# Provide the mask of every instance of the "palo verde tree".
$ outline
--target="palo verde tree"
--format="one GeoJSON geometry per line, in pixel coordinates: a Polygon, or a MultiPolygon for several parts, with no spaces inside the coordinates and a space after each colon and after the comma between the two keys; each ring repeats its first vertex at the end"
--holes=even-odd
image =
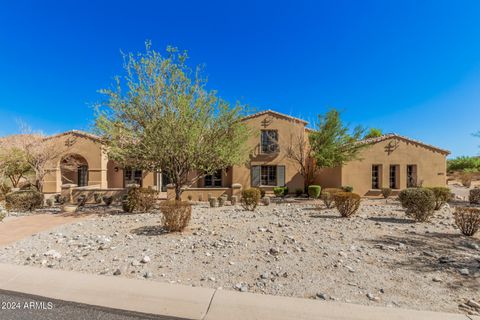
{"type": "Polygon", "coordinates": [[[7,143],[0,143],[0,175],[7,178],[10,182],[12,187],[17,188],[22,179],[25,179],[28,174],[32,172],[29,162],[27,160],[27,156],[25,152],[17,147],[11,145],[7,143]]]}
{"type": "Polygon", "coordinates": [[[364,131],[361,127],[357,127],[352,130],[346,125],[342,123],[339,112],[334,109],[328,112],[324,115],[319,115],[316,125],[316,129],[311,132],[309,136],[309,142],[311,150],[311,155],[315,161],[318,168],[329,168],[343,165],[347,162],[353,160],[358,159],[360,151],[368,145],[359,143],[363,136],[364,131]]]}
{"type": "Polygon", "coordinates": [[[109,155],[120,163],[151,171],[161,171],[167,174],[175,189],[176,201],[181,199],[182,187],[191,185],[200,178],[217,170],[246,161],[249,153],[245,143],[249,134],[247,127],[240,120],[244,108],[238,104],[233,107],[217,96],[217,92],[206,88],[207,80],[202,74],[202,67],[190,68],[186,63],[188,57],[186,52],[179,52],[176,48],[168,47],[165,55],[153,50],[147,41],[145,52],[141,53],[124,55],[125,76],[116,78],[113,88],[99,91],[106,96],[106,100],[97,106],[96,129],[107,145],[109,155]]]}
{"type": "Polygon", "coordinates": [[[370,128],[366,134],[365,134],[363,138],[365,139],[381,137],[383,134],[382,130],[377,128],[370,128]]]}

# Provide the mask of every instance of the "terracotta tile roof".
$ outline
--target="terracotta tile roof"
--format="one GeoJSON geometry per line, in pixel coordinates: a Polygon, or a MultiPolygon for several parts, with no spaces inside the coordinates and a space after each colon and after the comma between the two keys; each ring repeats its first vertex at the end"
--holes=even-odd
{"type": "Polygon", "coordinates": [[[101,137],[98,136],[84,131],[78,130],[72,130],[61,133],[52,135],[46,138],[49,139],[62,136],[71,134],[82,137],[90,139],[97,141],[101,141],[101,137]]]}
{"type": "Polygon", "coordinates": [[[399,139],[419,145],[420,145],[427,148],[432,149],[445,154],[450,154],[450,151],[443,149],[437,147],[423,142],[393,133],[389,133],[383,135],[379,137],[370,138],[359,141],[358,143],[363,144],[372,144],[380,142],[388,139],[395,138],[399,139]]]}
{"type": "Polygon", "coordinates": [[[269,109],[267,110],[262,111],[243,117],[242,120],[245,120],[253,118],[267,114],[271,114],[283,118],[297,122],[299,122],[305,124],[305,125],[309,123],[308,122],[302,119],[294,117],[281,113],[269,109]]]}

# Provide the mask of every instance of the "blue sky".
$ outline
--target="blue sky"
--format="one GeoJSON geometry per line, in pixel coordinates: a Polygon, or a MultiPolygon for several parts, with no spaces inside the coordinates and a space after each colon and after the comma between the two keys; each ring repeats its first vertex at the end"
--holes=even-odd
{"type": "Polygon", "coordinates": [[[210,87],[218,90],[222,97],[233,102],[237,100],[259,110],[272,109],[314,121],[317,114],[334,107],[343,111],[345,121],[353,125],[372,126],[411,137],[451,150],[454,156],[479,154],[480,139],[472,136],[480,127],[480,1],[428,1],[391,0],[365,1],[165,1],[0,1],[0,135],[16,133],[19,118],[34,128],[53,133],[74,129],[88,130],[92,125],[93,111],[90,105],[102,98],[97,91],[110,85],[113,76],[122,72],[120,49],[126,52],[142,50],[146,39],[150,39],[155,49],[162,50],[169,44],[189,51],[191,65],[205,63],[210,87]]]}

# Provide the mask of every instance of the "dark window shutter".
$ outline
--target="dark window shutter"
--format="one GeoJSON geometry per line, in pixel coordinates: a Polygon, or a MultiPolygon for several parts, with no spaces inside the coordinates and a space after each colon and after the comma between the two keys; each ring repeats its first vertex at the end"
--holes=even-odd
{"type": "Polygon", "coordinates": [[[251,169],[251,186],[260,186],[261,172],[261,166],[252,166],[251,169]]]}
{"type": "Polygon", "coordinates": [[[285,166],[277,166],[277,186],[285,186],[285,166]]]}

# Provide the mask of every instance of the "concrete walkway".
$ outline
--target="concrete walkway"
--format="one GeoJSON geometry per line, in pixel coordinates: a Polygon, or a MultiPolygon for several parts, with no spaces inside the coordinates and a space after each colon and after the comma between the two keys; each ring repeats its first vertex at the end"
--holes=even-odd
{"type": "Polygon", "coordinates": [[[170,284],[144,280],[137,280],[118,277],[93,275],[74,272],[14,265],[0,264],[0,289],[54,299],[114,309],[185,319],[212,320],[258,319],[267,320],[297,319],[351,320],[430,320],[480,320],[480,318],[457,314],[401,309],[397,308],[375,307],[351,304],[255,294],[170,284]]]}
{"type": "Polygon", "coordinates": [[[0,246],[6,245],[37,233],[48,230],[60,225],[79,221],[86,218],[86,215],[59,214],[35,214],[35,215],[15,217],[6,217],[0,224],[0,246]]]}

